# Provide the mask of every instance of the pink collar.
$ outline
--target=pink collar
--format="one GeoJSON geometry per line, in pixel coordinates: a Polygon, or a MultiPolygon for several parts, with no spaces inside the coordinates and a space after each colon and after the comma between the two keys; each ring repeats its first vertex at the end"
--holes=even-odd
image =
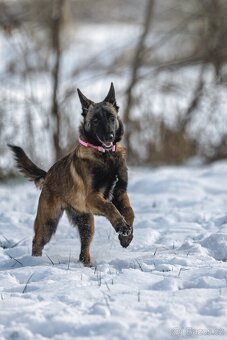
{"type": "MultiPolygon", "coordinates": [[[[84,146],[88,148],[93,148],[101,152],[105,153],[107,150],[101,146],[96,146],[87,142],[84,141],[79,138],[79,143],[84,146]]],[[[116,151],[116,145],[113,145],[112,149],[109,149],[114,152],[116,151]]]]}

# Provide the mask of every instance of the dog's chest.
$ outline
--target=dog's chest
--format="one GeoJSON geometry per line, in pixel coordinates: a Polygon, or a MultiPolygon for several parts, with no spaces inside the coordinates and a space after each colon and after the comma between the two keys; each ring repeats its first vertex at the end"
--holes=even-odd
{"type": "Polygon", "coordinates": [[[119,162],[117,157],[112,157],[110,158],[106,158],[104,163],[103,166],[101,166],[94,168],[92,173],[93,181],[93,186],[94,190],[103,193],[104,197],[107,199],[111,199],[117,182],[118,180],[119,166],[119,162]]]}

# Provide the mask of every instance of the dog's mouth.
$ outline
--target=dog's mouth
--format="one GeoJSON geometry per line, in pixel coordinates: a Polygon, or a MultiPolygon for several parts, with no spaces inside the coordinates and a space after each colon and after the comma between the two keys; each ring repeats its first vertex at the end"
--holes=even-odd
{"type": "Polygon", "coordinates": [[[101,140],[97,135],[97,138],[102,145],[105,149],[109,149],[113,147],[113,142],[111,141],[105,141],[101,140]]]}

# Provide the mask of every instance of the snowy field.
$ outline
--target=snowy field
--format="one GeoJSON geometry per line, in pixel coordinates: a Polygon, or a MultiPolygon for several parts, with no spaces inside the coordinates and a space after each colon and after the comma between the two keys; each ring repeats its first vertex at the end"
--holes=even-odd
{"type": "Polygon", "coordinates": [[[121,248],[116,235],[108,222],[103,217],[96,218],[96,232],[92,247],[93,267],[86,268],[78,262],[79,250],[79,240],[77,231],[70,226],[64,216],[55,236],[45,248],[44,256],[40,258],[31,258],[31,244],[33,233],[33,224],[39,193],[32,184],[11,182],[0,187],[0,339],[87,339],[175,339],[179,338],[214,339],[226,339],[227,335],[227,168],[227,162],[220,162],[211,166],[196,168],[192,167],[162,168],[153,170],[132,168],[130,172],[129,194],[136,214],[134,239],[129,248],[125,249],[121,248]]]}

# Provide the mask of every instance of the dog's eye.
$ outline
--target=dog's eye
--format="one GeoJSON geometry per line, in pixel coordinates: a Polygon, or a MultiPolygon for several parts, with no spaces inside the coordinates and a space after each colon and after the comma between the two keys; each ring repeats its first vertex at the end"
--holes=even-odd
{"type": "Polygon", "coordinates": [[[96,117],[93,118],[93,122],[96,126],[97,125],[99,121],[100,120],[96,117]]]}
{"type": "Polygon", "coordinates": [[[115,118],[114,117],[110,117],[110,121],[113,123],[115,120],[115,118]]]}

